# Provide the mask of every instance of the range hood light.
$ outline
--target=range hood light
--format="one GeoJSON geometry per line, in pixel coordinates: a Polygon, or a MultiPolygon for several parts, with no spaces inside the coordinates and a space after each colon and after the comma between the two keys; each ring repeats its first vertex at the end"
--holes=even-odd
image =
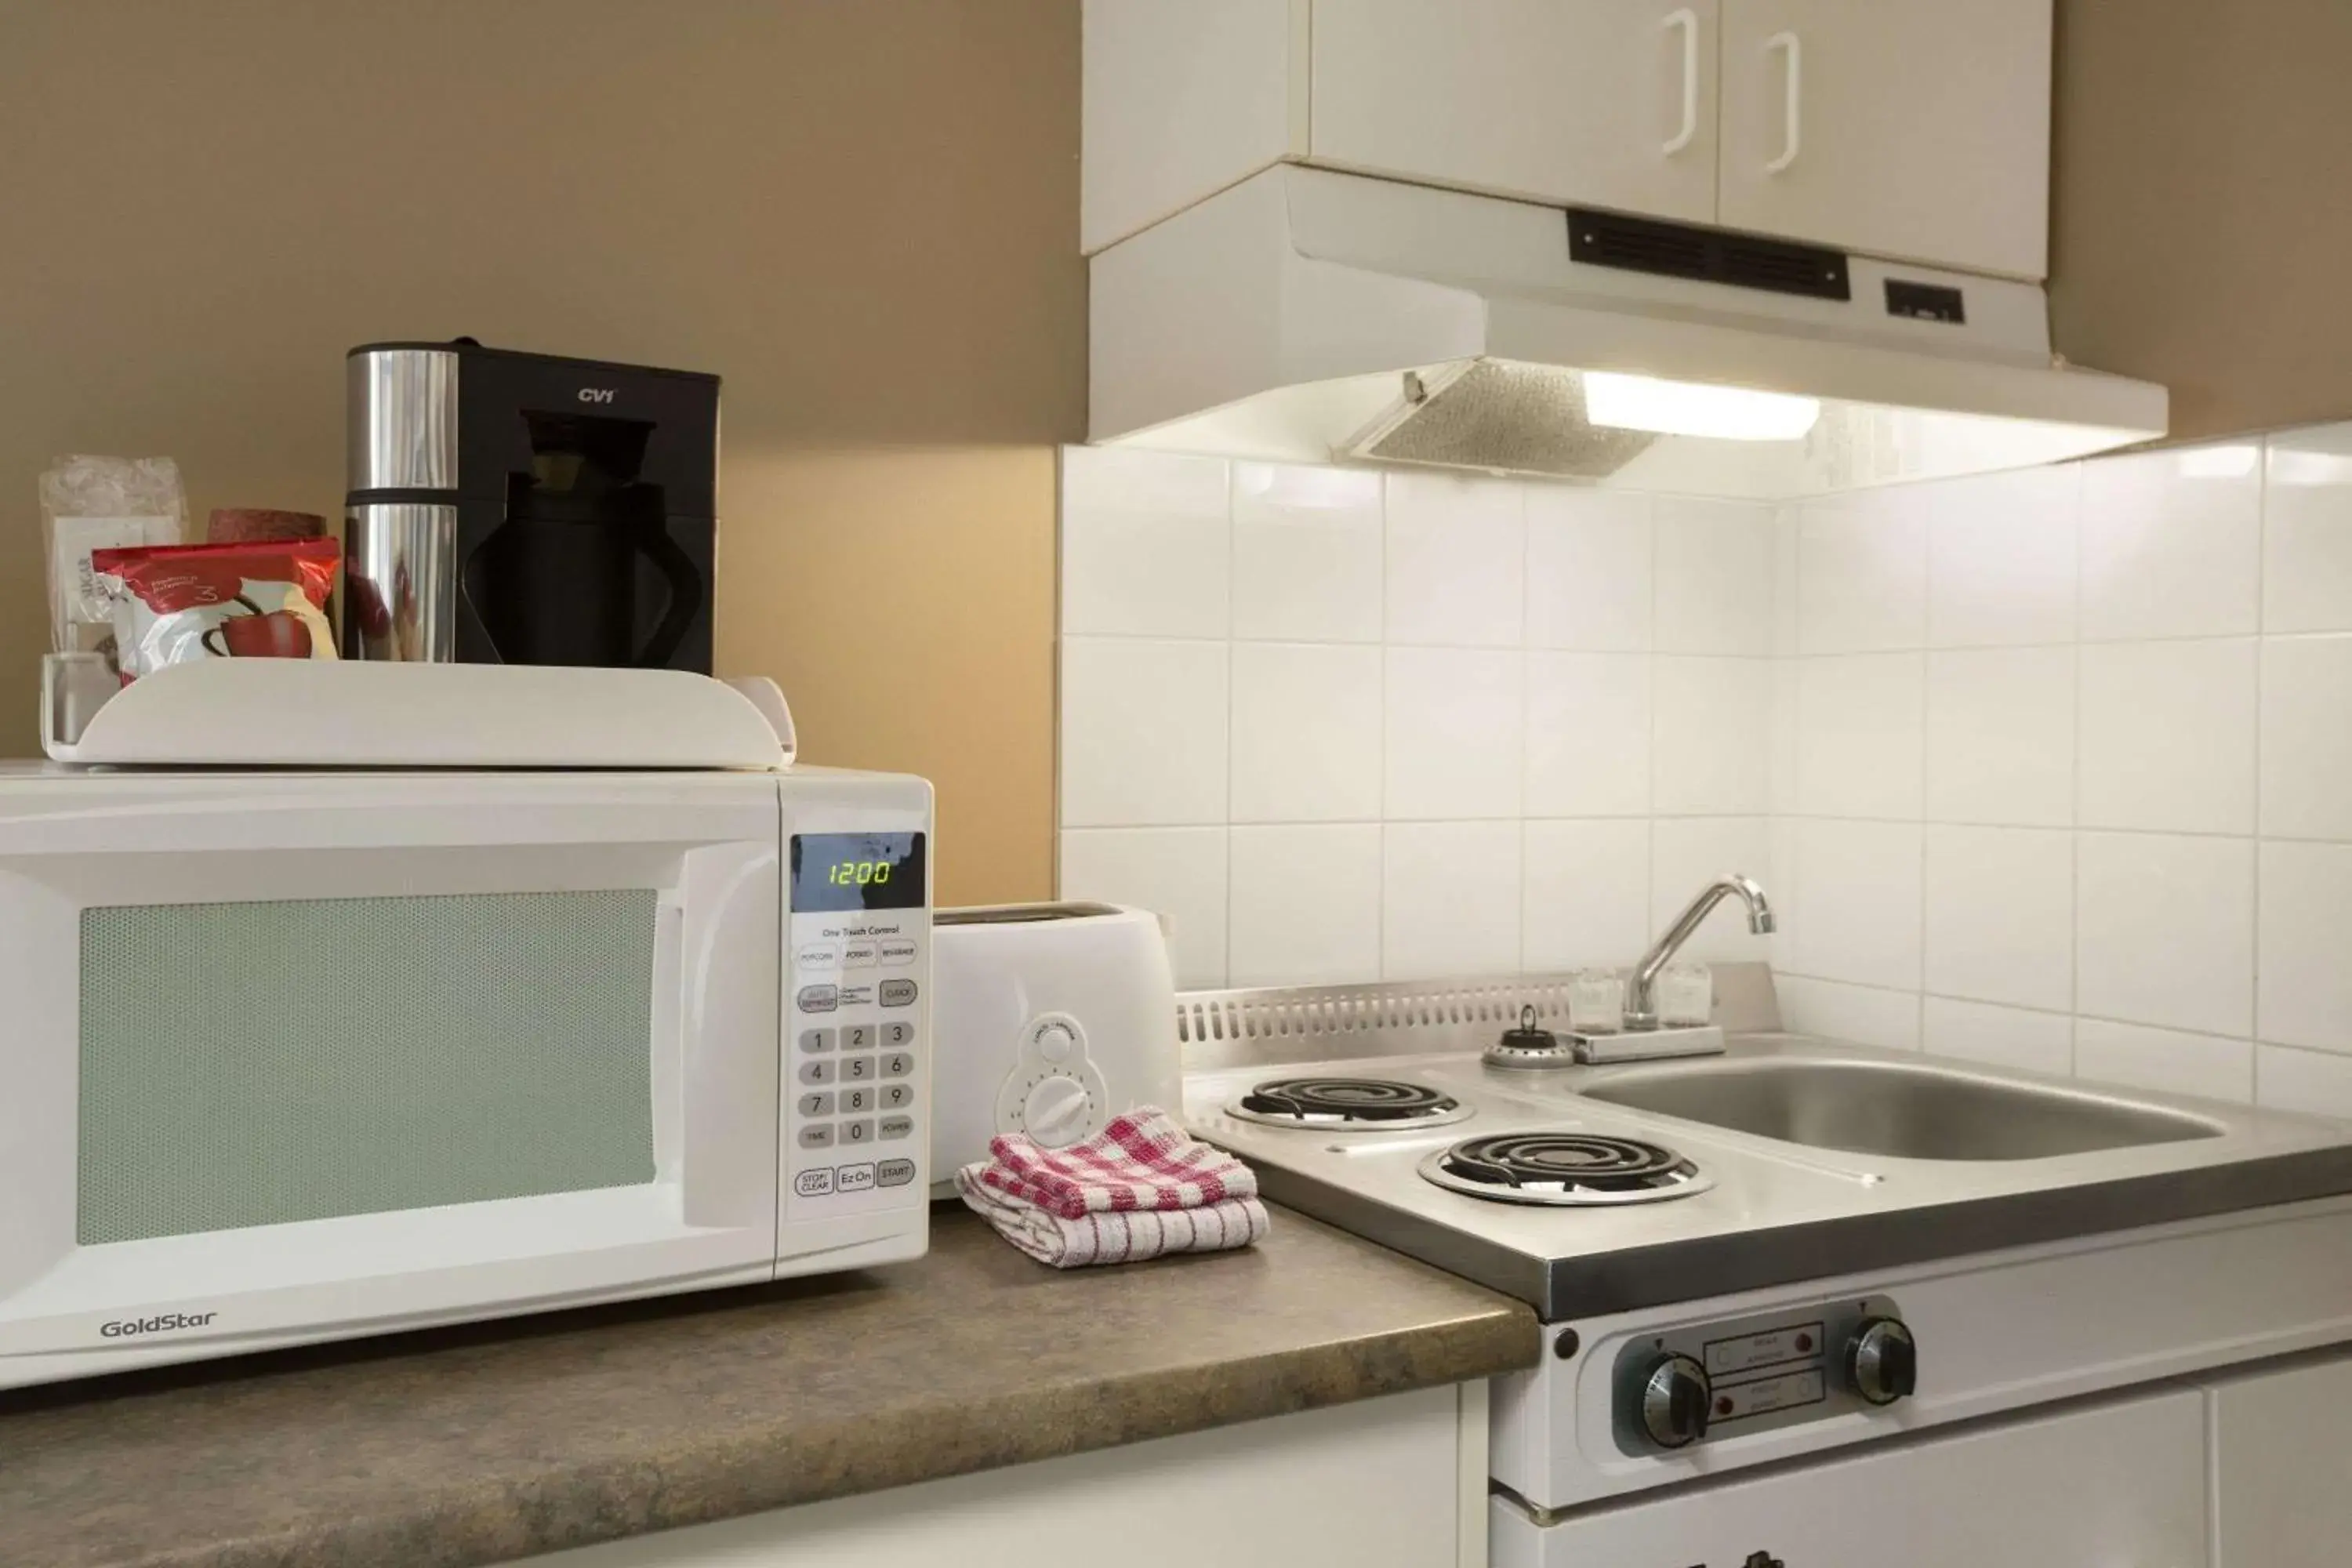
{"type": "Polygon", "coordinates": [[[1813,397],[1654,378],[1616,373],[1587,372],[1583,378],[1587,415],[1593,425],[1667,435],[1746,441],[1795,441],[1806,437],[1820,417],[1821,403],[1813,397]]]}

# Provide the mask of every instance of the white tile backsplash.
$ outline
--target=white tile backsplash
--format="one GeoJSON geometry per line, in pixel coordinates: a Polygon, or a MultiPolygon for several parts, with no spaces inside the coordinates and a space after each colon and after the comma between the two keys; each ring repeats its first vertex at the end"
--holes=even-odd
{"type": "Polygon", "coordinates": [[[2073,1070],[2075,1020],[2068,1014],[2030,1011],[1931,995],[1923,1000],[1923,1047],[1927,1054],[2063,1077],[2073,1070]]]}
{"type": "Polygon", "coordinates": [[[1379,643],[1383,636],[1383,516],[1381,478],[1369,471],[1238,463],[1233,475],[1232,624],[1234,637],[1319,642],[1379,643]]]}
{"type": "Polygon", "coordinates": [[[1223,823],[1227,816],[1229,654],[1227,644],[1070,637],[1063,639],[1061,661],[1061,820],[1064,826],[1155,826],[1223,823]]]}
{"type": "Polygon", "coordinates": [[[1517,973],[1519,963],[1522,857],[1518,822],[1391,823],[1385,827],[1382,890],[1382,973],[1390,980],[1517,973]]]}
{"type": "Polygon", "coordinates": [[[2076,630],[2079,467],[2060,466],[1962,479],[1924,488],[1928,530],[1928,644],[1938,648],[2073,642],[2076,630]]]}
{"type": "Polygon", "coordinates": [[[1659,816],[1765,815],[1771,808],[1773,667],[1768,659],[1660,656],[1654,668],[1651,801],[1659,816]]]}
{"type": "Polygon", "coordinates": [[[1796,912],[1783,962],[1791,973],[1916,992],[1921,985],[1923,890],[1923,829],[1916,825],[1807,819],[1798,823],[1794,833],[1796,912]]]}
{"type": "Polygon", "coordinates": [[[1925,847],[1925,989],[1947,997],[2067,1012],[2074,1005],[2073,955],[2074,922],[2072,835],[2058,831],[1933,826],[1927,829],[1925,847]]]}
{"type": "Polygon", "coordinates": [[[1227,984],[1242,986],[1357,983],[1380,972],[1383,829],[1370,824],[1234,827],[1231,832],[1227,984]]]}
{"type": "Polygon", "coordinates": [[[2077,1010],[2084,1015],[2215,1035],[2249,1037],[2253,1028],[2255,846],[2248,839],[2085,833],[2077,837],[2077,1010]]]}
{"type": "Polygon", "coordinates": [[[1773,651],[1775,556],[1773,514],[1769,506],[1662,497],[1654,509],[1655,551],[1654,646],[1661,653],[1768,656],[1773,651]]]}
{"type": "Polygon", "coordinates": [[[2266,638],[2262,654],[2260,795],[2261,830],[2265,836],[2352,840],[2352,636],[2266,638]]]}
{"type": "Polygon", "coordinates": [[[1385,633],[1388,643],[1487,647],[1517,647],[1522,644],[1526,543],[1521,485],[1400,470],[1386,476],[1385,633]]]}
{"type": "Polygon", "coordinates": [[[2084,827],[2249,835],[2254,828],[2258,647],[2252,638],[2085,646],[2080,650],[2078,824],[2084,827]]]}
{"type": "Polygon", "coordinates": [[[1938,652],[1927,656],[1925,813],[1930,821],[2031,826],[2068,826],[2074,823],[2076,734],[2076,648],[2062,647],[1938,652]]]}
{"type": "Polygon", "coordinates": [[[1377,822],[1381,815],[1384,672],[1381,649],[1366,646],[1238,642],[1232,647],[1231,820],[1238,824],[1346,820],[1377,822]]]}
{"type": "Polygon", "coordinates": [[[1804,504],[1799,510],[1798,650],[1811,655],[1918,648],[1926,644],[1928,492],[1925,487],[1902,487],[1804,504]]]}
{"type": "Polygon", "coordinates": [[[1153,453],[1129,455],[1076,447],[1064,452],[1064,486],[1069,500],[1061,533],[1063,621],[1065,633],[1223,638],[1229,630],[1229,521],[1227,465],[1221,460],[1153,453]]]}
{"type": "Polygon", "coordinates": [[[1213,988],[1225,984],[1228,910],[1226,832],[1221,827],[1070,829],[1060,834],[1058,882],[1062,897],[1135,906],[1157,912],[1166,927],[1176,983],[1180,988],[1213,988]]]}
{"type": "Polygon", "coordinates": [[[2263,844],[2260,854],[2259,988],[2257,1034],[2269,1042],[2352,1053],[2352,846],[2274,842],[2263,844]]]}
{"type": "Polygon", "coordinates": [[[1652,658],[1643,655],[1539,651],[1527,655],[1523,810],[1530,817],[1646,816],[1651,810],[1652,658]]]}
{"type": "Polygon", "coordinates": [[[2250,1041],[2178,1032],[2084,1017],[2076,1023],[2075,1073],[2082,1078],[2112,1084],[2241,1103],[2252,1100],[2254,1085],[2254,1047],[2250,1041]]]}
{"type": "Polygon", "coordinates": [[[2268,476],[2264,498],[2263,630],[2274,633],[2352,631],[2352,426],[2333,426],[2272,439],[2267,454],[2268,476]]]}
{"type": "Polygon", "coordinates": [[[1640,820],[1527,821],[1523,828],[1522,969],[1534,973],[1590,966],[1618,967],[1633,962],[1650,941],[1651,824],[1640,820]]]}
{"type": "Polygon", "coordinates": [[[1775,978],[1785,1026],[1791,1031],[1843,1042],[1897,1050],[1919,1050],[1922,1043],[1922,1013],[1920,998],[1916,993],[1849,984],[1783,973],[1775,978]]]}
{"type": "Polygon", "coordinates": [[[1692,946],[1700,958],[1771,957],[1791,1026],[1900,1047],[2352,1117],[2352,969],[2336,953],[2352,924],[2352,425],[1761,509],[1556,484],[1097,452],[1069,453],[1065,470],[1061,760],[1064,892],[1138,900],[1170,912],[1185,984],[1269,984],[1623,963],[1707,879],[1737,868],[1771,890],[1781,934],[1750,937],[1734,908],[1718,910],[1692,946]]]}
{"type": "Polygon", "coordinates": [[[1525,635],[1528,647],[1642,653],[1652,647],[1654,602],[1652,501],[1649,496],[1563,485],[1529,486],[1525,494],[1526,558],[1525,635]]]}
{"type": "Polygon", "coordinates": [[[2083,464],[2081,636],[2091,641],[2249,635],[2259,628],[2261,584],[2260,518],[2262,493],[2259,444],[2158,450],[2083,464]]]}
{"type": "Polygon", "coordinates": [[[1924,796],[1924,656],[1917,652],[1804,658],[1799,661],[1795,764],[1797,810],[1803,815],[1916,820],[1921,816],[1924,796]]]}
{"type": "Polygon", "coordinates": [[[1521,809],[1526,657],[1518,651],[1392,647],[1386,650],[1385,816],[1391,820],[1483,817],[1517,818],[1521,809]]]}

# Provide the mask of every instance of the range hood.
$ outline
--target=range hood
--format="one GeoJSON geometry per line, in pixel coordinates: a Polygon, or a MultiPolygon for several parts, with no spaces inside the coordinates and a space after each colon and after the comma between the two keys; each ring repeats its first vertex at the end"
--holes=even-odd
{"type": "Polygon", "coordinates": [[[2051,355],[2041,287],[1731,235],[1280,164],[1097,254],[1091,269],[1090,437],[1095,442],[1291,462],[1376,461],[1554,477],[1656,491],[1776,500],[2063,460],[2162,437],[2168,401],[2162,386],[2066,365],[2051,355]]]}

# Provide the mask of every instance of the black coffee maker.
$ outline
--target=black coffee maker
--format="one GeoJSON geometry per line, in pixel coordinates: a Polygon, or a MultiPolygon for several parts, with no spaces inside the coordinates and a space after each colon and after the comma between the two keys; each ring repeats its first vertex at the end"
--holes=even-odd
{"type": "Polygon", "coordinates": [[[351,423],[343,649],[347,658],[684,668],[708,674],[711,664],[719,378],[711,375],[496,350],[462,339],[448,344],[385,343],[353,349],[348,360],[351,423]]]}

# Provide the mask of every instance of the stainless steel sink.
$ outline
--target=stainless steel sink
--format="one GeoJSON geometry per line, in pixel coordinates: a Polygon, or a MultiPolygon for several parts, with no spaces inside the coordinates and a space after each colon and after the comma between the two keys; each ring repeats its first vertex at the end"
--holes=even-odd
{"type": "Polygon", "coordinates": [[[1874,1061],[1734,1058],[1709,1062],[1607,1074],[1578,1089],[1591,1100],[1812,1147],[1917,1160],[1966,1161],[2029,1160],[2221,1136],[2225,1127],[2196,1116],[2088,1092],[1973,1077],[1963,1071],[1874,1061]]]}

